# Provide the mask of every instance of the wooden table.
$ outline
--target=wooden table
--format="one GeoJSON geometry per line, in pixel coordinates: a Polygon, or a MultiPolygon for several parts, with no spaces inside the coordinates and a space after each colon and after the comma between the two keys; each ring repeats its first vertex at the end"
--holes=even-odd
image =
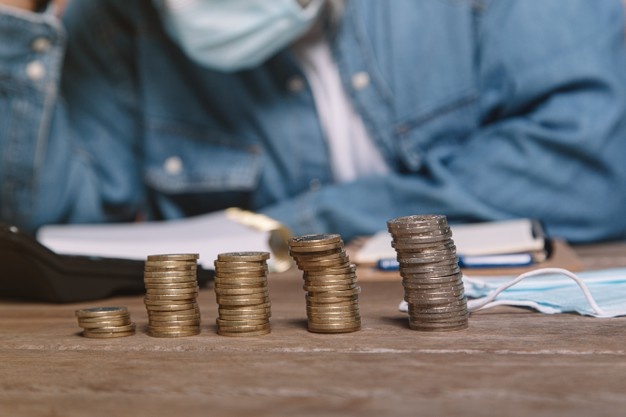
{"type": "MultiPolygon", "coordinates": [[[[500,308],[472,314],[468,330],[446,333],[427,333],[408,330],[407,317],[396,309],[404,291],[397,279],[363,281],[360,307],[363,320],[363,331],[338,335],[311,334],[306,330],[304,293],[298,271],[270,276],[273,333],[253,338],[233,338],[218,336],[213,325],[217,310],[213,290],[204,288],[199,296],[204,322],[200,336],[175,339],[152,338],[146,335],[147,315],[140,296],[69,305],[0,302],[0,416],[229,416],[350,415],[367,416],[397,415],[535,416],[623,416],[626,412],[626,318],[600,319],[571,315],[544,315],[520,309],[500,308]],[[91,340],[80,336],[73,310],[97,305],[127,305],[139,330],[135,336],[117,339],[91,340]]],[[[577,248],[588,266],[609,266],[603,256],[625,263],[626,246],[620,243],[601,250],[598,246],[577,248]]]]}

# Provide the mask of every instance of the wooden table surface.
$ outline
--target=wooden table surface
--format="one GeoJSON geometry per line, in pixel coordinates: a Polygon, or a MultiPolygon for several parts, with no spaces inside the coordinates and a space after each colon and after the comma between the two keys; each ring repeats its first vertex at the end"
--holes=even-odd
{"type": "MultiPolygon", "coordinates": [[[[499,308],[472,314],[468,330],[446,333],[428,333],[409,330],[407,317],[396,309],[404,293],[398,279],[364,280],[360,305],[364,329],[355,333],[335,335],[310,334],[306,329],[304,291],[298,270],[269,277],[272,302],[272,334],[263,337],[233,338],[216,335],[214,324],[217,309],[212,289],[202,289],[199,298],[204,322],[200,336],[175,339],[151,338],[146,333],[147,315],[140,295],[86,303],[58,305],[0,301],[0,416],[243,416],[321,415],[325,416],[442,415],[488,416],[622,416],[626,414],[626,318],[600,319],[571,315],[544,315],[521,309],[499,308]],[[74,310],[98,305],[126,305],[138,327],[137,335],[116,339],[89,339],[80,337],[74,310]]],[[[587,267],[626,265],[626,244],[577,248],[587,267]]]]}

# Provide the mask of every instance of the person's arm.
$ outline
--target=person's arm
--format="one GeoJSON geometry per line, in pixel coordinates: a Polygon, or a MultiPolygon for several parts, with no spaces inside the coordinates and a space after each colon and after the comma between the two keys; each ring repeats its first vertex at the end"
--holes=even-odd
{"type": "MultiPolygon", "coordinates": [[[[27,11],[33,12],[39,9],[42,5],[42,1],[32,0],[0,0],[0,5],[3,5],[27,11]]],[[[44,3],[48,3],[48,1],[44,0],[43,4],[44,3]]]]}
{"type": "Polygon", "coordinates": [[[385,228],[386,220],[401,215],[424,213],[444,213],[452,222],[500,219],[514,217],[532,217],[542,220],[550,234],[578,242],[625,237],[626,233],[626,217],[623,212],[626,205],[626,163],[626,59],[624,47],[623,15],[619,2],[578,2],[574,4],[496,1],[490,4],[482,20],[479,68],[481,126],[455,148],[434,148],[423,156],[425,160],[420,172],[361,179],[353,183],[327,186],[266,209],[263,213],[283,221],[297,234],[315,231],[335,231],[348,239],[358,234],[368,234],[385,228]]]}
{"type": "Polygon", "coordinates": [[[72,2],[66,13],[67,27],[49,13],[34,13],[20,10],[15,6],[36,7],[36,2],[10,0],[17,3],[0,9],[0,221],[15,224],[27,230],[33,230],[45,223],[129,220],[135,216],[141,195],[134,152],[136,139],[135,100],[130,58],[133,53],[126,28],[111,18],[111,2],[72,2]],[[101,155],[116,155],[112,160],[102,161],[101,155]]]}

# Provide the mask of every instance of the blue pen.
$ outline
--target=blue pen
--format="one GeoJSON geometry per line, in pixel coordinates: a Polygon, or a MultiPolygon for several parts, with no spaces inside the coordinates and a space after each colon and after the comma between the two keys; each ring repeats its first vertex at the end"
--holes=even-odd
{"type": "Polygon", "coordinates": [[[396,259],[392,258],[384,258],[379,260],[378,260],[376,265],[377,269],[381,270],[382,271],[397,271],[399,268],[399,263],[396,259]]]}
{"type": "MultiPolygon", "coordinates": [[[[460,267],[465,268],[487,268],[520,267],[532,265],[535,262],[530,254],[511,254],[509,255],[498,255],[476,256],[467,256],[459,255],[458,258],[460,267]]],[[[377,261],[376,268],[382,271],[395,271],[399,270],[399,262],[393,258],[384,258],[377,261]]]]}

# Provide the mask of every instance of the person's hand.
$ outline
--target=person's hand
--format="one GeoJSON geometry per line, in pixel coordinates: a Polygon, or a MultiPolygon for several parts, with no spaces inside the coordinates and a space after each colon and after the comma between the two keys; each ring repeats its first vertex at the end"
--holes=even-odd
{"type": "Polygon", "coordinates": [[[26,10],[36,11],[42,2],[35,0],[0,0],[0,4],[26,10]]]}
{"type": "Polygon", "coordinates": [[[58,15],[62,11],[66,3],[66,0],[0,0],[0,5],[4,5],[21,9],[31,11],[39,11],[43,9],[48,3],[54,3],[58,15]]]}

